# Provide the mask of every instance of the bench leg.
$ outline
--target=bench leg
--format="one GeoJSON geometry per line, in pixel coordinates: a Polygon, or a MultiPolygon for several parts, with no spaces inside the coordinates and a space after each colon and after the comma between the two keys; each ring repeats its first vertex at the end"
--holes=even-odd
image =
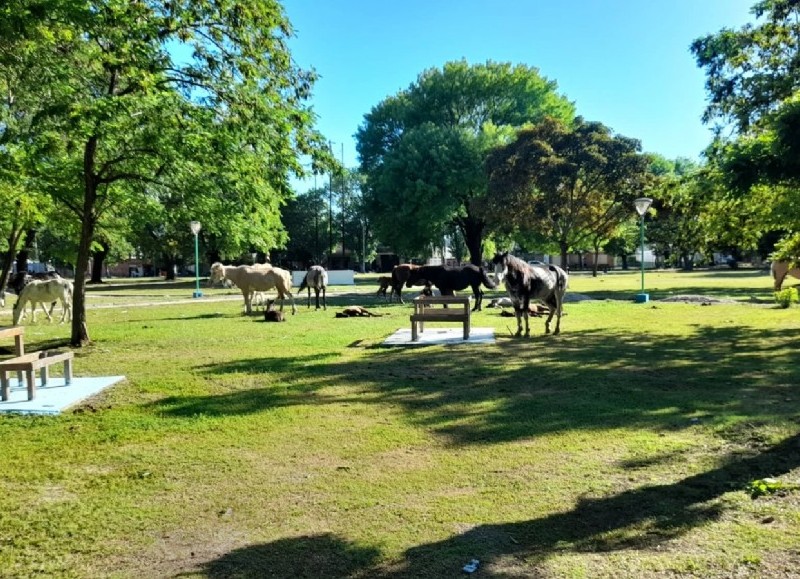
{"type": "Polygon", "coordinates": [[[42,387],[46,387],[48,383],[49,379],[49,367],[45,366],[41,368],[41,385],[42,387]]]}
{"type": "Polygon", "coordinates": [[[26,370],[27,382],[28,400],[33,400],[36,392],[36,388],[35,371],[31,369],[32,370],[26,370]]]}
{"type": "Polygon", "coordinates": [[[417,323],[419,322],[413,321],[412,322],[412,341],[414,342],[418,341],[418,332],[417,323]]]}
{"type": "Polygon", "coordinates": [[[0,371],[0,389],[1,393],[2,401],[8,401],[10,392],[10,385],[7,371],[0,371]]]}
{"type": "Polygon", "coordinates": [[[71,384],[72,378],[72,359],[68,359],[64,361],[64,375],[65,385],[71,384]]]}

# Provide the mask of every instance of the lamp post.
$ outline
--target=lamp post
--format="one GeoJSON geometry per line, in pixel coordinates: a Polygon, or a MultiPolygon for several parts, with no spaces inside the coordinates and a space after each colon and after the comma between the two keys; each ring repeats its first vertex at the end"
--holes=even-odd
{"type": "Polygon", "coordinates": [[[644,216],[652,203],[653,199],[644,197],[642,198],[637,198],[634,202],[636,210],[641,219],[640,231],[641,233],[641,254],[640,258],[641,264],[641,292],[635,296],[635,303],[647,303],[649,300],[649,294],[645,293],[644,282],[644,216]]]}
{"type": "Polygon", "coordinates": [[[193,298],[198,298],[203,296],[199,286],[199,259],[198,238],[198,234],[201,228],[201,225],[199,221],[190,221],[190,228],[195,240],[195,267],[196,287],[193,293],[193,298]]]}

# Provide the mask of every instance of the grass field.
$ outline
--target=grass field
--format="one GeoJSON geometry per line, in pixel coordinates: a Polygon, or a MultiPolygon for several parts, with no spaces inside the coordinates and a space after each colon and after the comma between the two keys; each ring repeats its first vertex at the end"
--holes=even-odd
{"type": "MultiPolygon", "coordinates": [[[[375,300],[374,276],[359,278],[357,287],[332,287],[328,312],[308,310],[302,297],[297,314],[281,325],[242,315],[238,290],[204,289],[204,298],[191,300],[194,279],[167,285],[149,280],[121,280],[88,290],[88,323],[93,345],[76,352],[76,376],[124,374],[128,380],[58,417],[0,416],[0,577],[460,577],[467,561],[480,559],[477,577],[792,577],[800,567],[800,473],[799,310],[774,307],[769,276],[759,270],[647,273],[645,282],[653,303],[633,304],[640,283],[639,272],[571,276],[570,291],[595,299],[568,303],[560,336],[543,336],[543,320],[533,319],[531,339],[511,338],[514,321],[488,309],[475,314],[473,326],[496,328],[497,344],[390,348],[379,345],[394,330],[408,326],[409,307],[375,300]],[[335,309],[355,302],[385,315],[375,318],[335,319],[335,309]],[[660,301],[674,295],[708,295],[710,305],[660,301]],[[770,477],[769,492],[753,499],[754,482],[770,477]]],[[[25,329],[28,350],[65,346],[70,328],[41,320],[25,329]]],[[[11,344],[0,344],[0,353],[11,355],[11,344]]],[[[8,304],[0,324],[11,323],[8,304]]]]}

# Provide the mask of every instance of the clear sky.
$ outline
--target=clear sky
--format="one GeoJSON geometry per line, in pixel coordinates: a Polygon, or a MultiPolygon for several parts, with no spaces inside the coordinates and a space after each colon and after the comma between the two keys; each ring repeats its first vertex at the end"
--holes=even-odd
{"type": "MultiPolygon", "coordinates": [[[[445,62],[463,59],[470,63],[508,62],[536,67],[543,76],[557,82],[559,91],[576,104],[578,114],[589,120],[602,122],[617,133],[640,140],[645,151],[676,157],[697,158],[710,140],[710,129],[700,121],[706,101],[704,72],[697,67],[688,47],[694,39],[727,27],[737,28],[755,19],[749,10],[756,0],[284,0],[283,5],[297,35],[289,45],[295,62],[303,68],[313,67],[321,76],[314,89],[312,102],[319,130],[333,142],[334,151],[350,168],[358,165],[354,135],[365,114],[385,98],[407,88],[427,68],[441,68],[445,62]]],[[[298,183],[299,192],[309,188],[298,183]]]]}

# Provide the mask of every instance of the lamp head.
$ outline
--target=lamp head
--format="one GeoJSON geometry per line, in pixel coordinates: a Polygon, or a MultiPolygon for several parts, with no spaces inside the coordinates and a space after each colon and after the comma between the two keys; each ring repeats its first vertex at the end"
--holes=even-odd
{"type": "Polygon", "coordinates": [[[653,199],[645,197],[637,198],[634,202],[636,210],[639,215],[643,217],[651,205],[653,201],[653,199]]]}
{"type": "Polygon", "coordinates": [[[190,227],[191,231],[194,235],[198,234],[201,228],[201,223],[198,221],[191,221],[190,223],[190,227]]]}

